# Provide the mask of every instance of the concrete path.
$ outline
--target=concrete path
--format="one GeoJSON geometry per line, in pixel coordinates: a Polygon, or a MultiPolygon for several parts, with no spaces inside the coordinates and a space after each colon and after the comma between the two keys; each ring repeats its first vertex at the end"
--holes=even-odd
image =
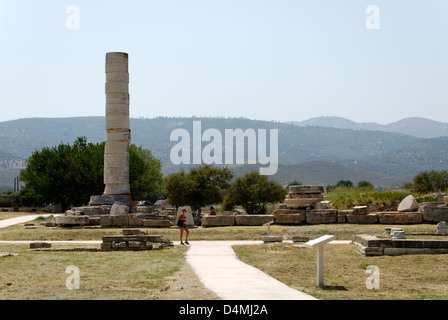
{"type": "Polygon", "coordinates": [[[0,220],[0,228],[3,228],[11,226],[17,224],[24,223],[35,220],[36,218],[41,217],[56,216],[53,214],[37,214],[35,215],[28,215],[12,218],[8,219],[0,220]]]}
{"type": "Polygon", "coordinates": [[[317,300],[311,296],[293,289],[256,268],[242,262],[236,255],[231,245],[246,244],[260,245],[264,242],[261,241],[194,241],[191,245],[187,253],[187,260],[203,283],[207,288],[214,292],[224,300],[317,300]]]}

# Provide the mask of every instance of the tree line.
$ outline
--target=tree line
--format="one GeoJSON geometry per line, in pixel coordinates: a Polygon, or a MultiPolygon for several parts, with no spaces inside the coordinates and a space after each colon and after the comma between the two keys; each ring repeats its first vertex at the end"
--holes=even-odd
{"type": "MultiPolygon", "coordinates": [[[[153,202],[159,199],[167,199],[170,204],[176,207],[188,205],[201,213],[201,208],[209,205],[223,203],[228,210],[239,204],[250,213],[261,214],[266,213],[267,203],[282,201],[286,193],[286,189],[276,183],[269,181],[267,177],[254,172],[233,181],[233,172],[228,168],[218,168],[207,165],[192,168],[189,172],[181,171],[163,178],[161,161],[153,156],[150,151],[131,144],[129,150],[129,179],[131,195],[134,200],[149,200],[153,202]]],[[[101,195],[104,190],[104,152],[105,142],[95,144],[87,141],[86,137],[78,137],[73,144],[63,144],[34,151],[27,161],[27,166],[20,174],[20,180],[26,183],[19,193],[13,193],[9,191],[0,194],[0,202],[5,206],[45,206],[49,204],[60,204],[63,211],[74,206],[87,205],[92,195],[101,195]]]]}
{"type": "MultiPolygon", "coordinates": [[[[187,205],[201,214],[201,208],[216,204],[222,204],[224,210],[231,210],[236,206],[241,206],[250,214],[266,214],[268,204],[283,201],[289,189],[282,186],[255,171],[235,179],[231,169],[206,165],[194,167],[187,172],[183,170],[163,178],[161,160],[155,158],[149,150],[131,144],[129,150],[129,180],[133,200],[149,200],[153,202],[159,199],[167,199],[170,204],[176,207],[187,205]]],[[[25,187],[17,193],[6,191],[0,192],[0,206],[44,206],[52,203],[61,205],[63,211],[72,206],[87,205],[91,196],[103,194],[104,188],[104,152],[105,142],[93,144],[84,137],[78,137],[73,144],[60,144],[54,147],[46,147],[33,153],[27,160],[27,167],[19,173],[21,181],[25,182],[25,187]]],[[[415,176],[413,182],[406,184],[404,188],[409,188],[421,193],[448,190],[448,171],[424,171],[415,176]]],[[[335,185],[326,187],[329,192],[339,187],[354,188],[354,183],[348,180],[341,180],[335,185]]],[[[367,181],[362,181],[357,184],[357,188],[374,188],[373,184],[367,181]]],[[[296,185],[301,183],[295,180],[289,185],[296,185]]]]}

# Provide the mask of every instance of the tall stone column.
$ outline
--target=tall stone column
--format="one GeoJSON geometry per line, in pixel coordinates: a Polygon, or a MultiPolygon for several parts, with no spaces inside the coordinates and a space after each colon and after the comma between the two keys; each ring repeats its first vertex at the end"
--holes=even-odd
{"type": "Polygon", "coordinates": [[[105,120],[106,124],[106,138],[104,158],[104,180],[105,186],[104,195],[130,195],[129,172],[129,156],[130,134],[129,105],[130,98],[129,91],[128,54],[120,52],[111,52],[106,54],[106,81],[105,85],[106,101],[105,120]]]}

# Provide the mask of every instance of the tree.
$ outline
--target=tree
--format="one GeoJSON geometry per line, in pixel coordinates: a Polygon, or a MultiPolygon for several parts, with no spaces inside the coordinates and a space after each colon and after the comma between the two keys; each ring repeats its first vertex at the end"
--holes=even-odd
{"type": "Polygon", "coordinates": [[[434,170],[429,171],[425,171],[420,173],[414,177],[413,184],[414,189],[418,192],[422,193],[431,192],[446,191],[448,187],[448,172],[445,170],[439,172],[434,170]]]}
{"type": "Polygon", "coordinates": [[[373,189],[374,189],[374,185],[371,183],[367,181],[363,180],[364,181],[360,181],[357,185],[358,188],[373,189]]]}
{"type": "MultiPolygon", "coordinates": [[[[103,194],[104,188],[104,142],[98,144],[88,143],[86,137],[79,137],[72,146],[68,144],[61,144],[52,148],[46,147],[39,151],[35,151],[27,161],[27,168],[21,171],[20,177],[25,183],[26,199],[30,200],[36,204],[49,203],[60,203],[64,212],[70,205],[77,206],[87,204],[91,195],[103,194]]],[[[152,181],[148,181],[149,177],[157,177],[160,170],[160,161],[153,158],[149,151],[130,145],[130,181],[131,191],[135,192],[134,198],[149,190],[161,190],[161,177],[152,181]]]]}
{"type": "Polygon", "coordinates": [[[252,172],[236,180],[230,187],[229,193],[226,200],[226,207],[230,204],[237,205],[241,205],[250,214],[265,214],[268,203],[283,201],[286,194],[287,190],[280,185],[272,181],[268,180],[268,176],[261,175],[257,172],[252,172]]]}
{"type": "Polygon", "coordinates": [[[201,216],[201,207],[222,202],[223,198],[223,192],[229,185],[233,175],[229,168],[218,168],[207,165],[191,168],[190,173],[186,173],[182,170],[180,173],[175,173],[170,175],[164,179],[165,189],[167,193],[169,203],[177,207],[185,205],[189,205],[194,210],[198,210],[198,215],[201,216]]]}
{"type": "Polygon", "coordinates": [[[161,171],[161,161],[155,158],[152,155],[150,151],[142,148],[132,144],[131,143],[129,151],[129,178],[132,197],[136,200],[149,200],[153,202],[163,197],[163,175],[161,171]]]}

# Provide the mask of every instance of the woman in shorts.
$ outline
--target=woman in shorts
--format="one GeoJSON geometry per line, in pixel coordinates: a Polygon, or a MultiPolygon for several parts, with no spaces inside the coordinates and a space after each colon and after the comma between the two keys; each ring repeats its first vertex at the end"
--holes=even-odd
{"type": "Polygon", "coordinates": [[[186,214],[187,210],[186,209],[182,209],[182,213],[178,216],[177,221],[177,225],[179,226],[180,230],[180,244],[183,245],[189,245],[188,239],[189,231],[187,224],[187,219],[186,214]],[[186,234],[185,243],[183,241],[183,233],[185,229],[186,234]]]}

